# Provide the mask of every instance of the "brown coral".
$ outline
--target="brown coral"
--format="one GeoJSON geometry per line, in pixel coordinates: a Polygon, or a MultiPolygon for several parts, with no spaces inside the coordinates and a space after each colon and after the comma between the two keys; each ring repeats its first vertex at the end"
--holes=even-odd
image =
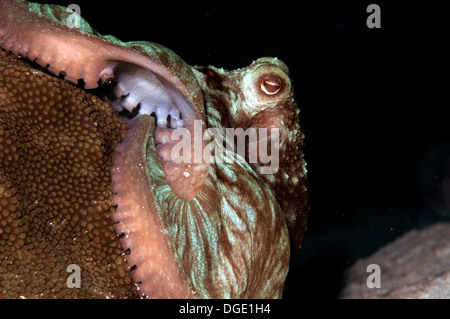
{"type": "Polygon", "coordinates": [[[124,126],[109,105],[94,96],[63,81],[32,68],[29,63],[12,57],[2,50],[0,58],[0,297],[14,298],[77,297],[134,297],[136,292],[114,231],[111,218],[111,181],[109,171],[112,153],[124,131],[124,126]],[[76,262],[81,268],[82,289],[68,289],[66,282],[68,275],[67,266],[76,262]]]}

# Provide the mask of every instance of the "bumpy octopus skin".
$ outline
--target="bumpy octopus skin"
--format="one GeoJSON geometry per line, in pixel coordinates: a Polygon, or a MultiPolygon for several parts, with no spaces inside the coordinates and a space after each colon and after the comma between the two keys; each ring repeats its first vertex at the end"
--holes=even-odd
{"type": "MultiPolygon", "coordinates": [[[[303,156],[303,136],[287,67],[276,58],[263,58],[240,70],[228,71],[211,67],[190,67],[171,51],[157,44],[146,42],[124,43],[113,37],[98,35],[83,19],[80,29],[69,28],[66,24],[69,14],[64,7],[28,3],[24,1],[4,0],[0,5],[0,45],[2,49],[0,58],[0,297],[9,298],[129,298],[138,297],[161,298],[276,298],[281,296],[290,260],[299,247],[305,230],[307,213],[306,172],[303,156]],[[245,155],[232,153],[233,161],[177,163],[169,156],[176,144],[169,136],[178,127],[195,134],[195,123],[200,123],[200,133],[211,127],[225,134],[226,128],[279,128],[279,137],[270,150],[279,152],[278,169],[268,174],[262,173],[266,162],[249,162],[245,155]],[[81,268],[81,288],[69,288],[66,283],[70,263],[81,268]],[[132,120],[121,120],[115,110],[138,113],[132,120]]],[[[268,140],[276,140],[269,133],[268,140]]]]}

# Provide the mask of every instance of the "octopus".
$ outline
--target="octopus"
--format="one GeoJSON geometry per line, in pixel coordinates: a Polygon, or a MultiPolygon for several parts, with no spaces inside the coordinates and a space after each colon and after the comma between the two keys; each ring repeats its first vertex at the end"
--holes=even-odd
{"type": "Polygon", "coordinates": [[[303,154],[304,136],[299,123],[299,113],[287,65],[275,58],[260,58],[247,67],[230,71],[214,67],[190,66],[169,49],[151,42],[123,42],[112,36],[100,36],[81,16],[77,28],[70,24],[72,12],[61,6],[36,4],[18,0],[1,0],[0,8],[0,298],[281,298],[290,263],[300,246],[305,231],[308,211],[306,166],[303,154]],[[69,285],[69,280],[76,269],[80,273],[78,286],[69,285]],[[244,134],[228,135],[230,129],[244,134]]]}

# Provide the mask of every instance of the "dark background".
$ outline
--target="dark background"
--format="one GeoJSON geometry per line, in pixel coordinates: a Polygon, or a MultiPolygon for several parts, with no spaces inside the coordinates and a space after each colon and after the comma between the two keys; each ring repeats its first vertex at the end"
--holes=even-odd
{"type": "Polygon", "coordinates": [[[286,285],[285,298],[337,298],[344,281],[344,272],[356,259],[366,257],[409,230],[420,228],[439,221],[450,221],[450,135],[449,62],[449,20],[442,4],[425,2],[395,1],[262,1],[253,3],[241,1],[178,2],[132,1],[48,1],[36,2],[67,5],[74,2],[80,5],[82,16],[100,33],[113,35],[124,41],[145,40],[159,43],[173,50],[191,65],[212,65],[229,69],[244,67],[261,56],[277,56],[289,66],[301,112],[301,123],[306,135],[306,156],[310,187],[310,215],[303,245],[292,266],[286,285]],[[367,7],[371,2],[381,6],[381,29],[369,29],[366,25],[367,7]]]}

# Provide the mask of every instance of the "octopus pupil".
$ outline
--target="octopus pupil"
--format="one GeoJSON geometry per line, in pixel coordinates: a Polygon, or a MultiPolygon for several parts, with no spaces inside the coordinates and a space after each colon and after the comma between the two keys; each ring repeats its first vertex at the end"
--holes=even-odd
{"type": "Polygon", "coordinates": [[[261,82],[261,88],[266,94],[271,95],[277,94],[281,89],[281,81],[279,78],[271,76],[264,78],[261,82]]]}

